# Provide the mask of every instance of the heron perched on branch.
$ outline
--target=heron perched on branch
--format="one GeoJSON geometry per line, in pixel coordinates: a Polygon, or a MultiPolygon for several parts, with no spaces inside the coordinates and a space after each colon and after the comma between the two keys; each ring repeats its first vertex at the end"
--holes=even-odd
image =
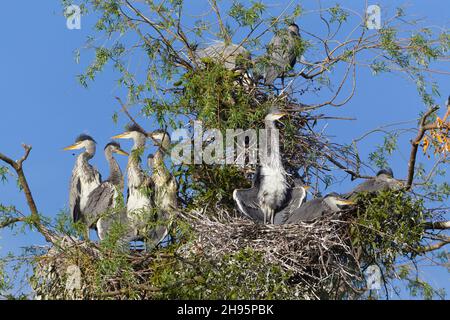
{"type": "Polygon", "coordinates": [[[86,226],[86,232],[85,237],[88,237],[88,231],[91,226],[85,215],[85,209],[90,193],[100,185],[101,181],[101,174],[88,161],[94,157],[96,150],[96,143],[93,138],[84,134],[77,137],[75,143],[63,149],[67,151],[72,150],[85,149],[82,153],[77,156],[74,168],[73,169],[71,178],[69,199],[70,213],[74,222],[82,221],[86,226]]]}
{"type": "Polygon", "coordinates": [[[301,53],[302,49],[302,43],[298,25],[291,23],[286,30],[280,30],[280,32],[274,36],[267,47],[267,53],[262,59],[263,65],[264,63],[263,72],[264,84],[269,85],[273,85],[274,81],[279,77],[281,77],[284,85],[284,77],[285,73],[294,67],[298,57],[301,53]]]}
{"type": "Polygon", "coordinates": [[[145,190],[150,188],[148,176],[145,173],[141,166],[141,155],[144,150],[147,136],[145,132],[138,125],[129,125],[124,133],[112,137],[112,139],[132,139],[134,143],[128,159],[127,170],[128,185],[127,196],[127,216],[134,230],[135,235],[135,239],[145,239],[148,235],[147,226],[151,219],[149,215],[154,207],[154,204],[151,197],[145,190]]]}
{"type": "Polygon", "coordinates": [[[249,189],[238,189],[233,192],[233,197],[237,204],[239,210],[243,213],[255,219],[262,213],[264,218],[264,223],[274,223],[275,212],[282,207],[286,200],[288,187],[286,179],[286,173],[282,164],[279,148],[278,132],[275,125],[275,121],[280,119],[286,114],[273,107],[265,118],[265,146],[260,146],[264,151],[260,158],[261,163],[255,175],[254,184],[253,188],[249,189]]]}
{"type": "Polygon", "coordinates": [[[363,182],[356,187],[350,192],[345,195],[346,198],[350,198],[359,193],[364,192],[375,192],[383,190],[394,190],[399,189],[404,185],[400,181],[395,179],[393,172],[391,168],[387,168],[379,171],[376,176],[363,182]]]}
{"type": "Polygon", "coordinates": [[[126,224],[126,211],[121,208],[121,204],[119,202],[123,197],[122,193],[124,186],[123,174],[116,160],[113,155],[113,153],[128,156],[129,154],[121,149],[120,144],[116,142],[110,142],[105,147],[104,151],[109,167],[109,177],[104,181],[95,189],[89,195],[85,210],[85,214],[88,220],[91,225],[96,224],[98,236],[100,240],[105,239],[114,222],[119,222],[122,224],[126,224]],[[108,212],[115,209],[120,211],[114,212],[108,212]]]}
{"type": "Polygon", "coordinates": [[[286,221],[286,223],[309,222],[318,218],[336,213],[345,209],[354,204],[354,202],[345,199],[340,196],[336,193],[331,193],[321,198],[316,198],[310,201],[308,201],[292,212],[290,216],[286,221]]]}

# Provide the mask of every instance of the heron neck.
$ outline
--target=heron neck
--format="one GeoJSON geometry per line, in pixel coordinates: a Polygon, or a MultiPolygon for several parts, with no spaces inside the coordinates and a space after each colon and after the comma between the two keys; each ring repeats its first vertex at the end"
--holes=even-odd
{"type": "Polygon", "coordinates": [[[335,202],[334,200],[333,202],[333,198],[329,197],[326,197],[324,200],[324,201],[333,212],[341,211],[340,210],[340,209],[335,202]]]}
{"type": "Polygon", "coordinates": [[[123,176],[120,167],[117,162],[117,161],[112,154],[112,152],[110,149],[106,149],[105,152],[105,156],[109,165],[109,171],[110,169],[108,180],[109,181],[116,186],[123,186],[123,176]]]}
{"type": "Polygon", "coordinates": [[[265,153],[266,153],[265,160],[265,165],[272,167],[276,167],[283,170],[279,148],[279,140],[278,131],[275,125],[274,121],[265,120],[265,127],[266,139],[267,143],[265,153]]]}
{"type": "Polygon", "coordinates": [[[140,133],[133,139],[134,143],[132,150],[137,150],[141,149],[145,147],[145,143],[146,139],[145,135],[141,133],[140,133]]]}
{"type": "Polygon", "coordinates": [[[84,162],[88,163],[87,162],[94,157],[96,151],[96,147],[94,143],[90,144],[89,144],[85,147],[85,151],[79,155],[84,162]]]}

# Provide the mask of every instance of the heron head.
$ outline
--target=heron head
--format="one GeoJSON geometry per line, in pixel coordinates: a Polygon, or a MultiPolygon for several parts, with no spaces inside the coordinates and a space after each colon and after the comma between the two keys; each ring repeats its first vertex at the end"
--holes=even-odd
{"type": "Polygon", "coordinates": [[[122,155],[129,156],[129,154],[123,150],[121,148],[120,144],[116,142],[110,142],[105,146],[105,150],[109,150],[114,153],[116,153],[122,155]]]}
{"type": "Polygon", "coordinates": [[[163,130],[159,129],[158,129],[149,134],[150,138],[152,138],[156,145],[159,145],[166,149],[170,147],[171,142],[169,133],[163,130]]]}
{"type": "Polygon", "coordinates": [[[112,139],[131,139],[136,140],[140,138],[144,138],[145,140],[146,134],[146,133],[142,128],[135,124],[130,124],[132,125],[127,125],[125,132],[122,133],[114,136],[113,135],[112,139]]]}
{"type": "Polygon", "coordinates": [[[281,119],[284,115],[285,117],[286,113],[281,111],[280,110],[276,108],[272,108],[266,116],[265,119],[267,121],[275,121],[281,119]]]}
{"type": "Polygon", "coordinates": [[[329,194],[328,194],[324,197],[324,201],[328,203],[333,210],[336,211],[342,210],[349,207],[350,206],[355,204],[355,202],[348,200],[344,199],[338,194],[334,192],[329,194]]]}
{"type": "Polygon", "coordinates": [[[387,168],[382,169],[377,172],[377,177],[383,175],[385,175],[389,177],[389,178],[393,178],[394,177],[393,170],[389,167],[387,168]]]}
{"type": "Polygon", "coordinates": [[[292,23],[288,26],[288,30],[292,33],[298,36],[300,36],[299,26],[297,24],[293,23],[292,23]]]}
{"type": "Polygon", "coordinates": [[[75,143],[69,146],[64,148],[65,151],[83,149],[83,148],[87,149],[91,147],[95,147],[96,142],[95,141],[91,136],[85,134],[81,134],[76,138],[75,143]]]}

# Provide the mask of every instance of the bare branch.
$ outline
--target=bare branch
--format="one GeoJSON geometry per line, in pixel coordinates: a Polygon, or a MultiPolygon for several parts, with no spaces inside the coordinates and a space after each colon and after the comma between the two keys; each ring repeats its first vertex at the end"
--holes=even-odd
{"type": "Polygon", "coordinates": [[[424,227],[425,229],[432,230],[443,230],[450,229],[450,221],[439,221],[435,222],[427,222],[424,227]]]}
{"type": "MultiPolygon", "coordinates": [[[[53,238],[50,232],[41,222],[37,207],[35,202],[30,188],[27,181],[25,174],[23,170],[23,163],[28,157],[32,148],[31,145],[21,144],[25,151],[23,156],[19,160],[15,161],[8,157],[0,153],[0,159],[10,165],[15,171],[18,177],[19,183],[24,192],[26,198],[27,204],[30,210],[30,215],[33,224],[36,228],[45,238],[48,242],[52,242],[53,238]]],[[[20,220],[8,223],[8,225],[25,220],[21,217],[20,220]]]]}
{"type": "Polygon", "coordinates": [[[433,128],[425,124],[429,116],[439,109],[437,105],[426,112],[421,119],[418,133],[415,139],[411,141],[412,146],[408,166],[408,174],[406,188],[407,190],[411,189],[413,182],[417,153],[419,144],[428,129],[429,130],[433,128]]]}
{"type": "Polygon", "coordinates": [[[419,248],[419,252],[423,253],[437,250],[441,248],[450,243],[450,237],[443,238],[445,239],[441,241],[430,245],[419,248]]]}

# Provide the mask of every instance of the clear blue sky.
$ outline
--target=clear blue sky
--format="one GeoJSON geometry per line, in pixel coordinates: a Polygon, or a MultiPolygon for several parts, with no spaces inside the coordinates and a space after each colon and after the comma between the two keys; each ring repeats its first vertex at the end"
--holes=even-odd
{"type": "MultiPolygon", "coordinates": [[[[21,143],[31,144],[34,148],[24,168],[40,212],[48,216],[53,216],[68,205],[68,185],[74,159],[71,153],[62,151],[63,147],[72,143],[75,137],[82,132],[90,134],[97,140],[100,151],[112,135],[120,132],[126,120],[122,118],[117,126],[112,120],[112,113],[119,108],[114,96],[124,96],[123,91],[117,85],[118,76],[108,67],[87,90],[78,84],[76,75],[82,73],[92,57],[90,53],[82,52],[80,63],[75,62],[73,51],[83,46],[87,36],[92,34],[93,16],[82,17],[82,30],[68,30],[59,1],[5,1],[0,12],[0,29],[2,33],[0,56],[0,78],[1,106],[0,151],[16,159],[22,155],[21,143]]],[[[325,132],[336,137],[337,142],[345,143],[371,129],[387,123],[414,119],[424,107],[412,83],[397,76],[388,75],[373,77],[369,71],[364,70],[358,73],[359,81],[355,97],[347,106],[338,110],[324,109],[334,115],[356,117],[358,121],[349,123],[329,122],[325,132]]],[[[430,25],[448,27],[448,2],[440,0],[419,1],[408,1],[410,13],[427,18],[430,25]]],[[[43,243],[41,238],[35,234],[25,236],[15,236],[6,231],[0,231],[0,256],[30,244],[43,243]]],[[[16,204],[21,211],[28,212],[23,198],[12,179],[10,184],[0,184],[0,204],[16,204]]],[[[406,146],[392,158],[391,166],[398,177],[405,177],[409,136],[399,141],[406,146]]],[[[435,268],[425,268],[425,277],[438,287],[444,287],[450,291],[449,273],[435,268]]],[[[375,134],[360,147],[363,158],[372,150],[370,146],[381,142],[383,137],[375,134]]],[[[108,171],[101,151],[92,161],[106,177],[108,171]]],[[[444,97],[450,93],[449,77],[436,77],[444,97]]],[[[364,6],[353,1],[336,1],[323,1],[323,6],[340,2],[344,6],[360,10],[364,6]]],[[[347,180],[341,184],[332,186],[338,192],[350,189],[356,183],[347,180]]],[[[380,5],[392,8],[405,1],[377,1],[380,5]]],[[[122,157],[118,160],[124,169],[126,158],[122,157]]],[[[266,2],[281,5],[290,1],[266,2]]],[[[126,150],[131,146],[127,143],[122,143],[126,150]]],[[[313,25],[304,25],[311,30],[315,29],[313,25]]]]}

